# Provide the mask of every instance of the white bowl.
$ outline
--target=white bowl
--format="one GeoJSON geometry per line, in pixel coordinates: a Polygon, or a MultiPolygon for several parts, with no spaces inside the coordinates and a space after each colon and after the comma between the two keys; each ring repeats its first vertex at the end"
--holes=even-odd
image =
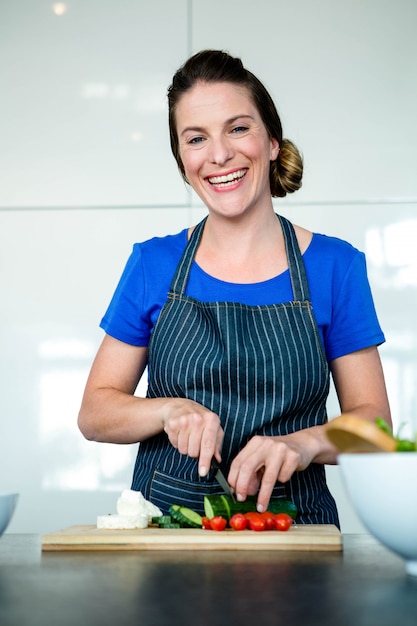
{"type": "Polygon", "coordinates": [[[0,537],[6,529],[13,515],[17,502],[18,498],[18,494],[14,493],[0,493],[0,537]]]}
{"type": "Polygon", "coordinates": [[[405,560],[407,573],[417,577],[417,452],[394,452],[393,453],[349,454],[340,454],[338,458],[344,483],[353,506],[360,519],[368,531],[384,545],[405,560]]]}

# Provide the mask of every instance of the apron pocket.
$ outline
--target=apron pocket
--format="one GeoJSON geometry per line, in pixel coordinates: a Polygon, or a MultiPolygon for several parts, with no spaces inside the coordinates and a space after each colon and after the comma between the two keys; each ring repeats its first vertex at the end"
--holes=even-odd
{"type": "MultiPolygon", "coordinates": [[[[224,494],[224,492],[217,482],[203,479],[198,482],[180,478],[155,470],[150,487],[150,498],[151,502],[160,508],[164,514],[168,514],[170,507],[174,504],[179,504],[190,508],[204,516],[204,495],[224,494]]],[[[274,488],[271,499],[283,498],[287,498],[285,485],[278,485],[274,488]]]]}
{"type": "Polygon", "coordinates": [[[169,508],[174,504],[179,504],[191,508],[204,516],[204,496],[224,493],[218,483],[207,481],[203,479],[199,482],[195,482],[166,474],[156,470],[154,473],[150,488],[150,498],[151,502],[160,508],[164,514],[168,514],[169,508]]]}

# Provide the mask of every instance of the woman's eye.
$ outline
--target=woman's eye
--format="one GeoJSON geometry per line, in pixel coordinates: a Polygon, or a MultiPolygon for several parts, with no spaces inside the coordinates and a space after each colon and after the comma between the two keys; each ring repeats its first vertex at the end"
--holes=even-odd
{"type": "Polygon", "coordinates": [[[248,128],[244,126],[236,126],[238,127],[234,127],[232,131],[234,133],[239,133],[244,132],[248,130],[248,128]]]}
{"type": "Polygon", "coordinates": [[[197,144],[202,142],[203,141],[203,137],[199,136],[197,137],[193,137],[187,142],[190,144],[197,144]]]}

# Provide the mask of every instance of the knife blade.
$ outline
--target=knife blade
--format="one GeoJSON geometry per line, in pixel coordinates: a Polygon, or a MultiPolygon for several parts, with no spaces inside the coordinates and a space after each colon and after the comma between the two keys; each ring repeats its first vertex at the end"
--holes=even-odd
{"type": "Polygon", "coordinates": [[[231,497],[232,500],[235,504],[236,500],[234,494],[223,473],[221,469],[219,464],[216,459],[212,459],[211,469],[215,472],[214,477],[219,484],[223,489],[227,495],[231,497]]]}

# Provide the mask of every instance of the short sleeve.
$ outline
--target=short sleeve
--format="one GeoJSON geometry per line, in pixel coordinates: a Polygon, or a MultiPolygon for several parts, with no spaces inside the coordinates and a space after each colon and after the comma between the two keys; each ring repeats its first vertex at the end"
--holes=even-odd
{"type": "Polygon", "coordinates": [[[140,243],[135,243],[107,310],[99,325],[106,333],[119,340],[134,346],[147,346],[161,310],[166,302],[171,281],[177,265],[187,243],[187,229],[183,229],[180,233],[163,237],[155,237],[140,243]]]}
{"type": "Polygon", "coordinates": [[[352,248],[353,254],[348,265],[338,275],[337,268],[333,278],[333,298],[330,323],[325,334],[325,344],[328,361],[358,350],[383,343],[385,339],[378,320],[370,285],[368,280],[365,255],[361,252],[352,248]]]}

